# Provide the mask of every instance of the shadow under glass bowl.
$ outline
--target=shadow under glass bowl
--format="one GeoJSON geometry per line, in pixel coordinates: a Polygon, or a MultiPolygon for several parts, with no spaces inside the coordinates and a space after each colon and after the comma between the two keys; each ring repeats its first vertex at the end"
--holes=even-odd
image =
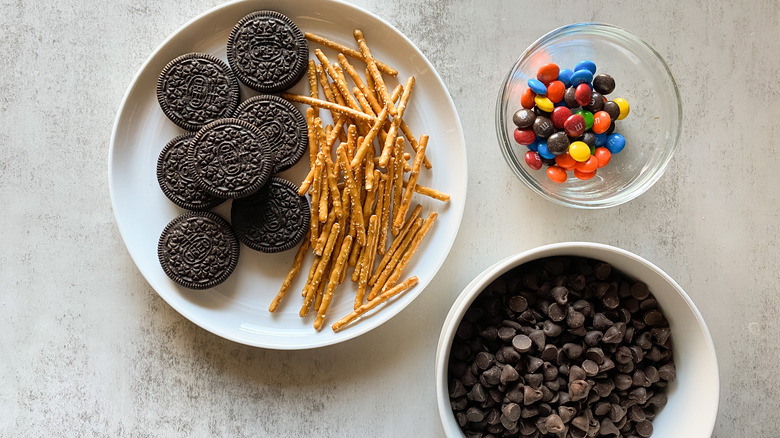
{"type": "Polygon", "coordinates": [[[507,76],[499,93],[496,111],[496,127],[501,150],[512,171],[535,192],[558,204],[581,208],[604,208],[618,205],[635,198],[646,191],[660,178],[678,146],[681,131],[682,109],[679,92],[674,78],[667,65],[657,52],[642,40],[628,31],[612,25],[596,23],[579,23],[559,28],[543,36],[524,51],[507,76]],[[525,163],[524,156],[528,149],[514,141],[513,133],[516,127],[511,116],[521,108],[520,100],[522,92],[528,87],[527,80],[535,77],[539,66],[552,62],[563,68],[573,69],[578,62],[587,59],[593,61],[597,67],[596,74],[603,73],[611,75],[616,81],[615,90],[605,97],[610,100],[620,97],[629,101],[630,113],[626,118],[617,122],[615,131],[626,137],[626,147],[622,152],[613,155],[610,163],[589,180],[579,180],[570,173],[565,183],[555,183],[547,177],[545,169],[533,170],[525,163]]]}

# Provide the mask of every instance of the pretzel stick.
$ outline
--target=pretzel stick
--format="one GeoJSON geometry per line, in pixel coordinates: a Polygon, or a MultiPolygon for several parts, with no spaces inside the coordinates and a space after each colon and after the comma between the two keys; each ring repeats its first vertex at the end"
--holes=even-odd
{"type": "Polygon", "coordinates": [[[314,177],[311,188],[311,215],[310,219],[311,245],[314,246],[314,239],[319,235],[318,231],[319,225],[319,201],[322,181],[321,180],[322,166],[323,168],[322,151],[319,152],[315,162],[314,177]]]}
{"type": "Polygon", "coordinates": [[[380,166],[385,166],[389,158],[390,148],[392,147],[391,138],[394,142],[407,104],[410,98],[412,89],[415,82],[414,76],[410,76],[404,86],[400,102],[397,108],[397,113],[393,115],[393,122],[388,133],[387,137],[379,162],[380,166]]]}
{"type": "MultiPolygon", "coordinates": [[[[403,137],[397,137],[396,142],[394,155],[395,161],[393,181],[393,198],[392,213],[389,218],[388,225],[392,225],[392,219],[396,217],[399,210],[402,197],[403,185],[403,175],[405,159],[403,159],[403,147],[404,141],[403,137]]],[[[398,234],[398,230],[391,227],[391,232],[394,237],[398,234]]]]}
{"type": "MultiPolygon", "coordinates": [[[[445,193],[426,186],[422,186],[419,184],[414,184],[414,191],[422,195],[427,196],[442,202],[448,202],[450,198],[450,195],[445,193]]],[[[408,190],[408,181],[404,180],[404,188],[408,190]]]]}
{"type": "MultiPolygon", "coordinates": [[[[383,107],[376,99],[374,95],[366,84],[359,75],[353,66],[349,62],[343,53],[339,53],[338,58],[341,65],[347,73],[353,80],[356,86],[365,97],[372,110],[375,114],[380,112],[383,107]]],[[[357,95],[354,91],[352,92],[357,95]]]]}
{"type": "Polygon", "coordinates": [[[369,242],[364,249],[362,255],[362,261],[360,265],[360,269],[357,281],[358,283],[358,288],[355,299],[354,308],[357,309],[364,301],[369,278],[372,271],[376,253],[376,248],[378,241],[378,237],[379,221],[377,215],[372,215],[369,221],[369,242]]]}
{"type": "Polygon", "coordinates": [[[359,145],[358,149],[353,159],[350,164],[353,168],[358,166],[365,156],[369,148],[373,146],[373,141],[383,124],[385,120],[387,120],[388,111],[386,107],[381,110],[373,125],[363,140],[359,145]]]}
{"type": "Polygon", "coordinates": [[[394,162],[394,158],[391,157],[388,169],[388,174],[382,175],[386,182],[382,196],[382,205],[380,223],[382,226],[380,227],[379,246],[378,250],[380,254],[384,254],[384,250],[386,246],[387,238],[387,228],[386,224],[388,223],[390,216],[392,198],[391,197],[393,185],[392,176],[389,171],[393,168],[394,162]]]}
{"type": "Polygon", "coordinates": [[[339,283],[338,279],[344,267],[345,261],[350,250],[352,242],[352,237],[347,234],[341,246],[336,260],[331,270],[325,291],[314,322],[314,327],[317,331],[321,328],[331,302],[335,288],[339,283]]]}
{"type": "Polygon", "coordinates": [[[318,288],[326,267],[330,259],[337,238],[341,230],[339,223],[334,223],[329,234],[328,240],[319,263],[311,281],[305,286],[306,294],[304,301],[299,313],[300,317],[305,317],[308,313],[314,301],[317,288],[318,288]]]}
{"type": "Polygon", "coordinates": [[[387,301],[391,298],[404,292],[412,288],[419,283],[417,276],[413,276],[389,290],[388,290],[372,301],[363,304],[358,308],[332,325],[332,329],[335,333],[341,331],[343,328],[374,308],[387,301]]]}
{"type": "Polygon", "coordinates": [[[327,241],[331,228],[336,220],[337,216],[333,208],[329,213],[326,221],[322,227],[322,231],[316,241],[316,244],[313,248],[313,253],[318,256],[321,256],[327,241]]]}
{"type": "Polygon", "coordinates": [[[353,92],[363,112],[372,116],[376,117],[376,114],[373,109],[370,105],[364,93],[360,91],[360,89],[356,87],[353,87],[353,92]]]}
{"type": "MultiPolygon", "coordinates": [[[[308,70],[307,68],[309,84],[310,97],[317,99],[319,98],[318,87],[318,82],[316,68],[316,64],[314,60],[308,60],[308,70]]],[[[319,116],[318,111],[319,109],[313,108],[315,118],[319,116]]]]}
{"type": "MultiPolygon", "coordinates": [[[[415,235],[411,244],[404,253],[403,256],[394,269],[392,274],[387,279],[381,290],[384,292],[388,287],[392,287],[394,284],[400,277],[419,247],[422,241],[429,231],[437,217],[437,212],[431,212],[420,229],[415,235]]],[[[377,287],[376,283],[373,287],[377,287]]]]}
{"type": "Polygon", "coordinates": [[[307,233],[297,251],[294,257],[293,263],[285,278],[279,291],[272,301],[269,307],[269,312],[275,312],[281,302],[289,291],[293,280],[302,268],[303,260],[306,254],[306,252],[309,246],[309,237],[307,233]]]}
{"type": "MultiPolygon", "coordinates": [[[[330,196],[332,204],[337,216],[340,217],[343,215],[343,208],[340,199],[340,192],[337,185],[337,178],[333,161],[331,155],[331,149],[343,125],[345,118],[340,118],[332,132],[330,137],[325,138],[325,134],[321,128],[321,124],[317,126],[315,120],[315,129],[318,133],[320,145],[322,143],[322,153],[325,159],[325,171],[327,187],[330,192],[330,196]]],[[[322,217],[322,199],[321,197],[320,210],[320,222],[324,221],[322,217]]],[[[324,209],[327,213],[327,204],[324,209]]]]}
{"type": "Polygon", "coordinates": [[[369,280],[369,284],[373,287],[368,295],[367,299],[372,300],[378,295],[393,271],[395,267],[401,259],[405,250],[411,243],[415,235],[424,223],[423,219],[418,217],[414,222],[409,230],[399,245],[390,257],[388,262],[382,270],[377,269],[369,280]],[[372,279],[374,281],[372,285],[372,279]]]}
{"type": "MultiPolygon", "coordinates": [[[[392,224],[393,230],[396,236],[404,222],[405,217],[410,205],[412,196],[414,192],[413,187],[415,186],[418,179],[420,170],[427,146],[428,140],[428,135],[422,135],[419,144],[420,148],[415,158],[410,175],[408,184],[412,184],[412,189],[408,189],[404,191],[399,209],[394,217],[393,226],[392,224]]],[[[403,188],[403,180],[401,183],[403,188]]]]}
{"type": "MultiPolygon", "coordinates": [[[[418,143],[407,124],[402,120],[400,124],[400,127],[405,137],[406,137],[414,151],[417,152],[419,147],[418,143]]],[[[431,169],[432,165],[427,156],[425,156],[424,159],[423,164],[427,169],[431,169]]]]}
{"type": "Polygon", "coordinates": [[[382,272],[389,263],[395,253],[402,244],[404,239],[407,235],[422,211],[422,206],[418,204],[413,211],[396,238],[395,238],[390,247],[384,255],[373,274],[369,279],[368,285],[372,286],[375,284],[382,272]]]}
{"type": "MultiPolygon", "coordinates": [[[[304,33],[304,35],[308,40],[342,53],[359,60],[364,61],[364,57],[362,53],[347,46],[333,41],[309,32],[304,33]]],[[[374,60],[378,69],[387,74],[394,77],[399,73],[396,70],[377,60],[374,60]]]]}
{"type": "Polygon", "coordinates": [[[365,245],[365,226],[362,213],[362,207],[359,201],[359,189],[355,181],[352,170],[343,147],[340,146],[337,150],[338,156],[338,161],[345,176],[346,180],[346,187],[350,194],[350,202],[352,207],[351,216],[352,224],[355,228],[357,241],[361,246],[365,245]]]}
{"type": "MultiPolygon", "coordinates": [[[[318,312],[321,305],[323,296],[328,282],[326,281],[321,281],[317,289],[315,296],[313,311],[318,312]]],[[[326,270],[323,276],[325,278],[329,277],[330,273],[332,269],[332,264],[329,264],[326,268],[326,270]]]]}
{"type": "Polygon", "coordinates": [[[315,56],[319,59],[321,64],[325,70],[335,82],[337,87],[347,106],[358,111],[359,109],[357,102],[350,92],[349,88],[344,77],[338,73],[325,54],[319,49],[315,49],[315,56]]]}
{"type": "Polygon", "coordinates": [[[365,37],[360,29],[354,29],[353,34],[354,38],[359,46],[365,62],[374,81],[378,96],[388,108],[390,114],[395,117],[396,113],[395,106],[391,100],[380,71],[378,69],[375,61],[365,40],[365,37]]]}
{"type": "Polygon", "coordinates": [[[291,101],[306,104],[312,106],[312,107],[323,108],[335,113],[348,116],[353,118],[365,121],[372,124],[375,118],[364,113],[345,106],[301,95],[286,93],[282,93],[280,96],[291,101]]]}

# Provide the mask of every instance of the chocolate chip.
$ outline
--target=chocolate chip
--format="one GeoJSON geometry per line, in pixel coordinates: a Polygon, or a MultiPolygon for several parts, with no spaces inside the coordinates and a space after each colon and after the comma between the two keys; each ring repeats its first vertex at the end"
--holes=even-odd
{"type": "Polygon", "coordinates": [[[494,386],[500,383],[501,370],[498,366],[494,366],[483,372],[481,379],[481,383],[484,379],[484,384],[488,384],[485,386],[494,386]]]}
{"type": "Polygon", "coordinates": [[[551,433],[556,434],[564,431],[565,427],[564,423],[561,417],[557,414],[550,414],[545,420],[545,426],[547,430],[547,433],[551,433]]]}
{"type": "Polygon", "coordinates": [[[560,326],[549,320],[545,320],[543,324],[543,333],[548,337],[555,337],[559,336],[562,332],[562,328],[560,326]]]}
{"type": "Polygon", "coordinates": [[[573,407],[567,406],[558,406],[558,415],[564,424],[569,423],[574,418],[578,411],[578,410],[573,407]]]}
{"type": "Polygon", "coordinates": [[[652,436],[653,431],[653,427],[651,422],[647,420],[636,423],[636,430],[639,435],[644,438],[652,436]]]}
{"type": "Polygon", "coordinates": [[[614,344],[618,343],[622,340],[623,336],[619,330],[616,326],[611,326],[605,331],[603,339],[602,337],[602,342],[610,344],[614,344]]]}
{"type": "Polygon", "coordinates": [[[543,375],[540,373],[533,373],[529,374],[525,374],[523,377],[527,385],[529,385],[534,388],[540,388],[543,382],[543,375]]]}
{"type": "Polygon", "coordinates": [[[473,385],[472,389],[468,392],[467,397],[470,400],[481,403],[487,399],[487,394],[484,388],[479,382],[473,385]]]}
{"type": "Polygon", "coordinates": [[[643,387],[637,387],[630,391],[628,395],[628,398],[640,404],[644,404],[648,399],[647,390],[643,387]]]}
{"type": "Polygon", "coordinates": [[[473,422],[479,422],[483,420],[485,416],[484,412],[481,410],[477,408],[472,406],[466,411],[466,417],[468,421],[473,422]]]}
{"type": "Polygon", "coordinates": [[[587,331],[584,337],[584,342],[589,346],[595,346],[601,341],[603,337],[603,332],[594,330],[592,331],[587,331]]]}
{"type": "Polygon", "coordinates": [[[528,336],[532,341],[535,347],[539,350],[543,349],[546,343],[546,336],[542,330],[537,329],[530,332],[528,336]]]}
{"type": "Polygon", "coordinates": [[[509,364],[515,364],[520,360],[520,355],[513,347],[509,346],[505,346],[498,350],[498,351],[495,355],[496,360],[502,363],[509,364]]]}
{"type": "Polygon", "coordinates": [[[654,328],[650,330],[650,334],[657,344],[665,347],[670,337],[671,331],[668,327],[657,327],[659,328],[654,328]]]}
{"type": "Polygon", "coordinates": [[[659,311],[654,309],[649,311],[645,314],[643,319],[646,324],[652,327],[657,327],[662,326],[668,324],[662,313],[659,311]]]}
{"type": "Polygon", "coordinates": [[[650,292],[648,287],[645,283],[639,282],[635,282],[631,287],[631,295],[638,300],[644,300],[649,297],[650,292]]]}
{"type": "Polygon", "coordinates": [[[550,361],[554,360],[557,356],[558,354],[558,350],[555,346],[551,344],[547,344],[541,353],[541,358],[545,361],[550,361]]]}
{"type": "Polygon", "coordinates": [[[475,362],[480,370],[485,370],[492,366],[495,361],[495,359],[493,355],[487,352],[482,351],[478,353],[476,357],[475,362]]]}
{"type": "Polygon", "coordinates": [[[574,328],[582,327],[585,321],[585,316],[581,313],[577,311],[572,308],[568,312],[566,320],[569,327],[574,328]]]}
{"type": "Polygon", "coordinates": [[[613,381],[617,389],[622,391],[627,389],[631,387],[633,381],[632,377],[626,374],[618,374],[613,377],[613,381]]]}
{"type": "Polygon", "coordinates": [[[591,360],[587,359],[583,361],[581,367],[584,371],[587,376],[592,377],[598,374],[599,372],[599,368],[597,363],[591,360]]]}
{"type": "Polygon", "coordinates": [[[569,291],[566,287],[562,286],[557,286],[551,289],[550,293],[553,298],[559,304],[563,305],[567,304],[568,300],[569,291]]]}
{"type": "Polygon", "coordinates": [[[583,351],[583,347],[581,345],[573,343],[566,343],[562,346],[561,350],[565,352],[567,357],[570,359],[574,359],[578,358],[582,355],[583,351]]]}
{"type": "Polygon", "coordinates": [[[531,338],[525,335],[517,335],[512,338],[512,345],[518,352],[523,353],[530,351],[533,343],[531,338]]]}
{"type": "Polygon", "coordinates": [[[611,272],[611,267],[608,263],[598,262],[594,267],[594,275],[597,279],[602,281],[606,280],[609,276],[611,272]]]}
{"type": "Polygon", "coordinates": [[[518,403],[523,403],[523,389],[524,391],[523,385],[514,385],[507,393],[505,397],[507,401],[518,403]]]}
{"type": "Polygon", "coordinates": [[[517,331],[514,327],[504,326],[503,326],[498,329],[498,336],[501,340],[506,342],[509,341],[516,335],[517,331]]]}
{"type": "Polygon", "coordinates": [[[567,312],[567,308],[560,304],[556,303],[552,303],[547,309],[547,313],[550,319],[555,322],[559,322],[563,321],[566,317],[567,312]]]}
{"type": "Polygon", "coordinates": [[[605,330],[612,326],[615,323],[609,319],[602,313],[596,313],[593,317],[593,327],[598,330],[605,330]]]}
{"type": "Polygon", "coordinates": [[[528,302],[523,296],[517,295],[510,298],[508,302],[508,306],[513,312],[520,313],[524,311],[528,308],[528,302]]]}
{"type": "Polygon", "coordinates": [[[526,368],[529,373],[533,373],[535,372],[543,365],[544,361],[541,359],[536,357],[530,356],[529,355],[526,361],[526,368]]]}
{"type": "Polygon", "coordinates": [[[586,398],[590,389],[586,381],[582,380],[575,380],[570,382],[569,387],[569,394],[572,401],[576,401],[581,400],[586,398]]]}
{"type": "Polygon", "coordinates": [[[538,389],[533,388],[529,385],[524,386],[523,401],[524,405],[527,406],[532,404],[542,399],[543,395],[542,391],[538,389]]]}
{"type": "Polygon", "coordinates": [[[451,408],[455,411],[461,411],[465,409],[468,405],[468,401],[466,397],[459,397],[461,398],[450,399],[451,408]]]}
{"type": "Polygon", "coordinates": [[[466,390],[461,381],[456,379],[450,380],[449,389],[449,396],[452,398],[458,398],[466,395],[466,390]]]}
{"type": "Polygon", "coordinates": [[[516,381],[521,377],[514,367],[510,365],[504,365],[501,370],[500,379],[500,384],[505,385],[508,383],[516,381]]]}

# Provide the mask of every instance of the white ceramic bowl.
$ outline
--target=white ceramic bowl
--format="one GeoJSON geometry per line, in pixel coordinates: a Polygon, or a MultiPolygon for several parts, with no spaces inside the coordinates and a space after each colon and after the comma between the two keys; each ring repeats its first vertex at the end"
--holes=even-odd
{"type": "Polygon", "coordinates": [[[719,376],[716,356],[712,340],[704,320],[689,297],[675,281],[660,269],[648,261],[630,252],[609,245],[581,242],[570,242],[542,246],[507,258],[495,264],[476,277],[463,291],[452,306],[441,331],[436,354],[436,386],[439,411],[444,430],[448,437],[463,437],[462,433],[451,410],[448,392],[447,371],[451,345],[457,328],[466,311],[478,295],[496,279],[513,268],[537,259],[554,256],[581,256],[604,261],[630,277],[645,282],[656,298],[670,324],[673,341],[673,351],[677,373],[677,380],[667,388],[668,403],[653,421],[653,438],[710,438],[717,415],[719,396],[719,376]]]}

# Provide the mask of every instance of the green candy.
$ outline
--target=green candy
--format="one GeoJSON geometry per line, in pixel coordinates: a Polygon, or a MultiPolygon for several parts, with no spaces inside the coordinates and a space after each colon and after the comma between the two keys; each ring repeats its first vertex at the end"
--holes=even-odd
{"type": "Polygon", "coordinates": [[[580,110],[574,113],[582,116],[586,124],[586,131],[591,129],[593,126],[594,122],[594,118],[593,114],[589,111],[584,110],[580,110]]]}

